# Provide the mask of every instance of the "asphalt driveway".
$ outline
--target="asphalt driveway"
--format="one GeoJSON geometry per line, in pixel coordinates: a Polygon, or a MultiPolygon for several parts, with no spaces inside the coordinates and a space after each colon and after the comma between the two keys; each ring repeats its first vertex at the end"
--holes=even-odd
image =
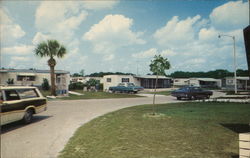
{"type": "MultiPolygon", "coordinates": [[[[144,104],[152,104],[152,95],[147,95],[147,97],[140,98],[112,99],[102,99],[80,100],[58,101],[50,101],[48,104],[48,109],[47,111],[37,115],[34,118],[34,122],[28,125],[23,125],[19,123],[15,123],[8,125],[2,127],[1,142],[1,158],[53,158],[57,157],[58,153],[62,150],[69,139],[74,133],[78,127],[91,120],[106,113],[110,112],[127,107],[144,104]]],[[[156,103],[167,103],[178,102],[176,99],[170,96],[157,96],[156,103]]]]}

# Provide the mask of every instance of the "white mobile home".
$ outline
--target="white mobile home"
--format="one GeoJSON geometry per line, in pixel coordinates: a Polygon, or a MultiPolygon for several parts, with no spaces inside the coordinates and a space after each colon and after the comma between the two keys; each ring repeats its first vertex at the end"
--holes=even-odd
{"type": "Polygon", "coordinates": [[[91,79],[94,79],[100,81],[100,83],[103,83],[103,77],[70,77],[70,82],[73,83],[80,82],[85,83],[91,79]]]}
{"type": "Polygon", "coordinates": [[[205,88],[221,88],[222,84],[221,86],[221,81],[220,79],[208,78],[190,78],[188,82],[188,85],[197,86],[205,88]]]}
{"type": "MultiPolygon", "coordinates": [[[[139,83],[139,85],[145,88],[146,89],[154,89],[155,87],[156,80],[157,76],[155,75],[147,75],[143,76],[135,76],[135,77],[139,83]]],[[[170,88],[171,86],[172,79],[170,77],[162,76],[158,76],[158,79],[156,88],[170,88]]]]}
{"type": "MultiPolygon", "coordinates": [[[[6,85],[11,82],[12,86],[13,85],[34,86],[39,87],[42,85],[43,81],[43,79],[47,79],[50,85],[51,85],[50,72],[49,70],[45,70],[27,69],[0,69],[0,84],[2,85],[6,85]]],[[[69,72],[61,70],[55,70],[55,75],[56,87],[59,94],[62,91],[67,93],[68,91],[68,86],[70,81],[70,77],[69,72]]]]}
{"type": "Polygon", "coordinates": [[[189,78],[174,78],[173,81],[173,85],[176,86],[185,86],[189,85],[189,78]]]}
{"type": "MultiPolygon", "coordinates": [[[[237,89],[242,90],[249,90],[250,88],[250,81],[249,77],[236,77],[237,81],[237,89]]],[[[235,82],[234,77],[227,77],[223,79],[222,80],[222,87],[228,89],[234,89],[235,82]]]]}
{"type": "MultiPolygon", "coordinates": [[[[128,82],[133,83],[137,86],[141,86],[145,88],[146,89],[151,89],[155,88],[156,75],[135,76],[132,75],[107,75],[103,77],[104,89],[105,91],[109,89],[109,87],[113,86],[117,86],[119,83],[128,82]]],[[[158,81],[157,88],[167,88],[171,87],[171,78],[170,78],[163,76],[158,76],[158,81]]]]}
{"type": "Polygon", "coordinates": [[[140,86],[140,83],[138,79],[134,78],[134,76],[130,75],[105,75],[103,78],[103,90],[106,91],[110,88],[109,87],[113,86],[117,86],[119,83],[128,82],[133,83],[138,86],[140,86]]]}

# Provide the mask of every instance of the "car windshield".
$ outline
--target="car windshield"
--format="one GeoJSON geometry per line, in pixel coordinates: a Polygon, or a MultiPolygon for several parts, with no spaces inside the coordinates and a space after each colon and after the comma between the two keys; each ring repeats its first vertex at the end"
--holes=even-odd
{"type": "Polygon", "coordinates": [[[181,90],[185,90],[183,91],[189,90],[189,87],[183,87],[181,88],[179,89],[181,90]]]}
{"type": "Polygon", "coordinates": [[[128,83],[128,86],[131,87],[135,86],[134,83],[128,83]]]}
{"type": "Polygon", "coordinates": [[[117,85],[119,86],[125,86],[125,84],[124,83],[120,83],[120,84],[117,85]]]}

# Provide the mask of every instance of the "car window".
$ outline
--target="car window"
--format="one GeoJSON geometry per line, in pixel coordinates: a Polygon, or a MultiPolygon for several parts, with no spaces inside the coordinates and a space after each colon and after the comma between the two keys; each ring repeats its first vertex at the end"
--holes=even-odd
{"type": "Polygon", "coordinates": [[[38,97],[38,95],[36,91],[34,90],[36,89],[20,89],[16,91],[18,92],[21,99],[34,98],[38,97]]]}
{"type": "Polygon", "coordinates": [[[131,87],[135,86],[134,83],[128,83],[128,86],[131,87]]]}
{"type": "Polygon", "coordinates": [[[201,91],[201,88],[197,87],[193,87],[195,88],[192,90],[197,91],[201,91]]]}
{"type": "Polygon", "coordinates": [[[117,85],[119,86],[125,86],[125,84],[124,83],[120,83],[120,84],[117,85]]]}
{"type": "Polygon", "coordinates": [[[20,98],[17,92],[15,91],[17,90],[5,90],[5,94],[6,98],[7,101],[20,100],[20,98]]]}

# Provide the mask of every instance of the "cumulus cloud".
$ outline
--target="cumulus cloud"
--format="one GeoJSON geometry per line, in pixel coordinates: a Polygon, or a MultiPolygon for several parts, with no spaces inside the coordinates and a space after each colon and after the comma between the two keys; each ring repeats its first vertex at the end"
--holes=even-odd
{"type": "Polygon", "coordinates": [[[167,50],[164,50],[160,53],[161,55],[166,57],[173,56],[177,55],[176,52],[173,51],[169,49],[165,49],[167,50]]]}
{"type": "Polygon", "coordinates": [[[137,53],[133,54],[132,53],[132,57],[137,58],[149,58],[155,56],[158,52],[156,48],[151,48],[151,49],[137,53]]]}
{"type": "Polygon", "coordinates": [[[104,61],[109,61],[113,60],[115,56],[113,55],[115,54],[108,54],[104,55],[104,59],[103,57],[104,61]]]}
{"type": "Polygon", "coordinates": [[[72,38],[74,34],[74,32],[86,18],[88,14],[86,11],[82,10],[83,9],[83,5],[81,5],[81,2],[65,1],[61,2],[57,1],[43,1],[37,9],[36,11],[35,18],[35,24],[38,29],[42,32],[50,33],[51,34],[55,37],[59,39],[62,39],[66,41],[70,41],[72,38]]]}
{"type": "Polygon", "coordinates": [[[148,49],[148,50],[133,54],[132,55],[133,58],[151,58],[155,56],[156,55],[162,55],[164,57],[175,56],[176,54],[175,52],[169,49],[168,49],[161,51],[160,51],[155,48],[150,48],[152,49],[148,49]]]}
{"type": "Polygon", "coordinates": [[[52,36],[44,34],[40,32],[37,32],[32,41],[33,44],[36,45],[43,41],[45,41],[52,38],[50,37],[52,36]]]}
{"type": "Polygon", "coordinates": [[[3,54],[16,55],[27,55],[33,53],[34,49],[34,46],[32,45],[20,45],[16,46],[10,47],[5,47],[1,49],[1,50],[3,54]]]}
{"type": "Polygon", "coordinates": [[[213,28],[208,28],[210,29],[206,28],[202,28],[199,32],[199,40],[205,41],[208,42],[214,42],[214,40],[218,38],[219,32],[213,28]]]}
{"type": "Polygon", "coordinates": [[[246,27],[248,24],[248,2],[238,1],[231,1],[215,8],[211,13],[209,17],[210,17],[212,24],[212,25],[218,29],[222,30],[237,29],[246,27]]]}
{"type": "Polygon", "coordinates": [[[8,11],[2,8],[0,8],[0,15],[1,21],[0,19],[0,24],[1,40],[2,44],[8,45],[8,43],[13,42],[18,39],[24,36],[25,34],[25,33],[21,27],[21,26],[15,23],[13,19],[9,16],[8,11]]]}
{"type": "Polygon", "coordinates": [[[94,52],[100,54],[113,54],[120,47],[137,44],[144,44],[145,42],[144,40],[140,38],[141,34],[140,32],[134,32],[130,29],[133,24],[133,19],[128,18],[123,15],[107,15],[97,24],[93,25],[88,32],[83,35],[83,39],[89,41],[93,44],[94,52]]]}
{"type": "Polygon", "coordinates": [[[84,8],[91,10],[97,10],[106,9],[110,9],[114,7],[119,1],[117,0],[103,1],[90,0],[86,1],[83,1],[83,4],[84,8]]]}
{"type": "Polygon", "coordinates": [[[178,16],[174,16],[171,20],[167,22],[165,26],[157,30],[156,31],[153,36],[156,40],[158,44],[164,47],[170,47],[182,45],[187,44],[191,41],[193,41],[195,37],[195,32],[194,25],[197,24],[201,17],[200,15],[197,15],[193,17],[188,17],[187,19],[183,20],[179,20],[178,16]]]}
{"type": "Polygon", "coordinates": [[[29,57],[22,57],[18,56],[15,56],[11,57],[11,60],[13,60],[17,62],[17,61],[20,62],[25,62],[30,60],[29,57]]]}

